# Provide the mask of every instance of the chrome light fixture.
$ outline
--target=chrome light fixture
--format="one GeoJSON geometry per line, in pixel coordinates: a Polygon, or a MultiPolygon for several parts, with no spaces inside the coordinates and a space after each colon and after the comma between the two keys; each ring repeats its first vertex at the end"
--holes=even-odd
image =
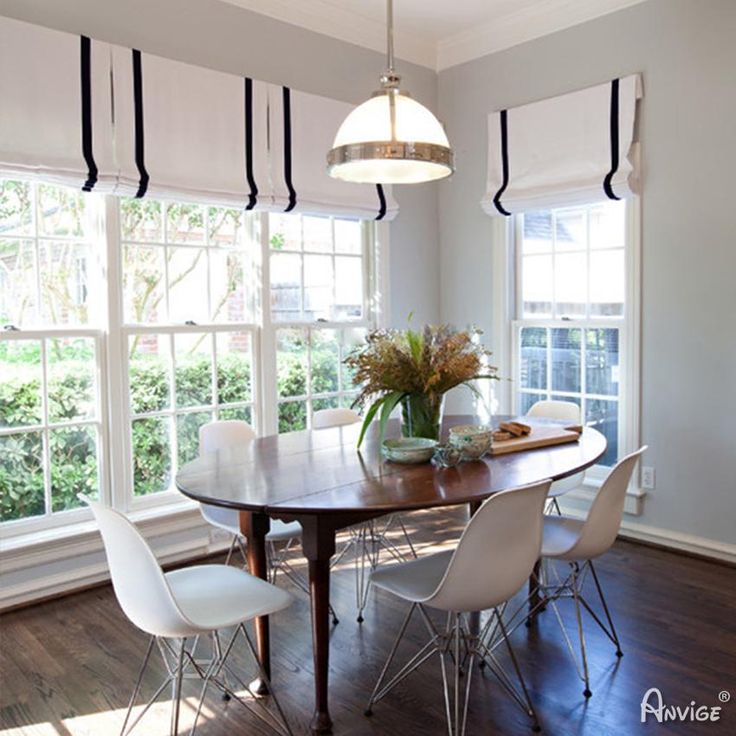
{"type": "Polygon", "coordinates": [[[411,98],[407,92],[400,90],[400,79],[394,68],[393,21],[393,0],[387,0],[387,70],[380,77],[381,89],[375,92],[370,99],[353,110],[341,124],[327,158],[329,176],[346,181],[363,183],[392,184],[419,183],[443,178],[453,173],[453,153],[442,125],[428,109],[411,98]]]}

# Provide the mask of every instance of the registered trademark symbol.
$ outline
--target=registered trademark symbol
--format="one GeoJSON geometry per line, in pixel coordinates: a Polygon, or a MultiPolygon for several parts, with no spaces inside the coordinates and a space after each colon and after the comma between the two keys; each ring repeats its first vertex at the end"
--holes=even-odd
{"type": "Polygon", "coordinates": [[[724,690],[719,693],[718,697],[720,702],[725,703],[729,702],[731,696],[729,692],[724,690]]]}

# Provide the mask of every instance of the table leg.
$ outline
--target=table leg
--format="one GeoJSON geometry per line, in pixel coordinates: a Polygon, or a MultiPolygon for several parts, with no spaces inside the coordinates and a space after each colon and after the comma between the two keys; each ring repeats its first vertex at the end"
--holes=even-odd
{"type": "MultiPolygon", "coordinates": [[[[267,515],[253,512],[240,511],[240,526],[241,532],[247,539],[246,551],[249,570],[251,574],[265,580],[268,580],[268,564],[266,546],[266,537],[270,528],[270,520],[267,515]]],[[[269,620],[268,616],[256,617],[254,621],[259,659],[264,670],[270,680],[271,675],[270,662],[270,641],[269,620]]],[[[256,694],[263,695],[268,693],[268,686],[260,678],[251,683],[251,687],[256,694]]]]}
{"type": "MultiPolygon", "coordinates": [[[[480,624],[480,612],[471,612],[468,617],[469,632],[472,637],[479,637],[481,627],[480,624]]],[[[475,501],[468,503],[469,518],[473,517],[483,503],[479,501],[475,501]]]]}
{"type": "Polygon", "coordinates": [[[332,733],[332,724],[328,704],[329,639],[330,629],[330,560],[335,551],[335,529],[323,523],[320,519],[302,520],[303,532],[303,549],[309,565],[309,577],[312,625],[315,699],[315,710],[310,726],[312,733],[317,734],[332,733]]]}
{"type": "MultiPolygon", "coordinates": [[[[541,600],[539,583],[541,572],[541,559],[535,563],[532,574],[529,579],[528,587],[529,595],[528,609],[530,613],[534,611],[535,615],[545,609],[542,607],[537,608],[540,604],[541,600]]],[[[533,616],[527,620],[527,625],[535,617],[533,616]]]]}

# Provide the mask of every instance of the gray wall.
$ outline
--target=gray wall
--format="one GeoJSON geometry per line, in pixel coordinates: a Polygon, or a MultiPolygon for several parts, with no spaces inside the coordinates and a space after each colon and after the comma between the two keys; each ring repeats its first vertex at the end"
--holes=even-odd
{"type": "Polygon", "coordinates": [[[643,72],[645,94],[641,129],[644,181],[642,200],[642,440],[650,445],[645,464],[657,467],[657,487],[646,499],[643,524],[736,544],[736,242],[734,222],[736,155],[736,3],[731,0],[650,0],[646,3],[444,71],[439,76],[439,107],[457,156],[457,175],[440,185],[441,319],[463,324],[474,320],[491,332],[491,221],[478,206],[485,185],[486,116],[491,111],[567,92],[634,72],[643,72]]]}
{"type": "MultiPolygon", "coordinates": [[[[378,85],[378,77],[385,64],[385,58],[380,54],[256,14],[230,4],[212,0],[21,0],[0,0],[0,14],[130,47],[199,65],[289,86],[304,91],[356,103],[363,102],[378,85]]],[[[391,323],[405,325],[406,316],[413,310],[418,320],[437,321],[439,317],[439,248],[435,185],[395,188],[395,195],[400,205],[400,215],[391,225],[390,272],[391,323]]],[[[401,61],[399,67],[407,87],[418,100],[432,108],[436,107],[436,75],[431,70],[401,61]]]]}

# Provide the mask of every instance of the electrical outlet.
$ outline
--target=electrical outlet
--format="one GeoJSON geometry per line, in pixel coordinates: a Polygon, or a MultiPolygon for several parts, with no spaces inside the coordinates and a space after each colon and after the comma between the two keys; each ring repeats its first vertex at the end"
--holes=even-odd
{"type": "Polygon", "coordinates": [[[648,466],[643,466],[641,469],[641,482],[643,488],[651,490],[655,488],[655,468],[648,466]]]}

